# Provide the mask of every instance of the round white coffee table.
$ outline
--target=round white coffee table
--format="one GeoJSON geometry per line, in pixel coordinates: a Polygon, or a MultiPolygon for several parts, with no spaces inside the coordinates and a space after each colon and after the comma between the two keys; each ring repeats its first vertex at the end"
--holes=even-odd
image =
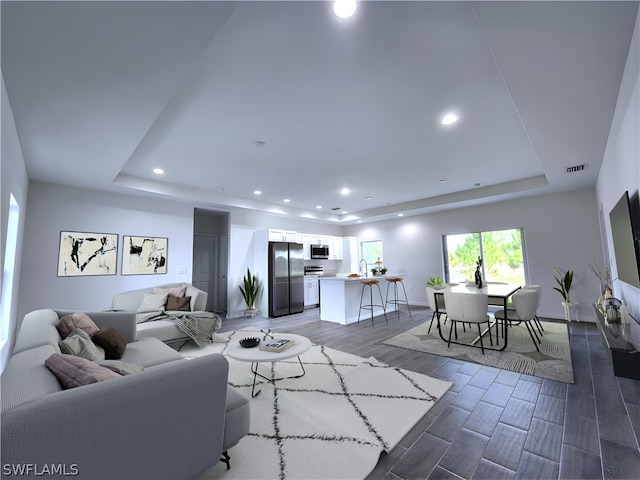
{"type": "MultiPolygon", "coordinates": [[[[300,357],[304,353],[311,347],[311,341],[307,338],[303,336],[294,334],[287,334],[271,333],[272,337],[294,340],[295,345],[281,352],[272,352],[259,349],[259,345],[255,347],[249,348],[242,347],[238,341],[229,345],[226,352],[232,359],[251,363],[251,371],[254,375],[252,389],[252,397],[258,396],[260,389],[256,393],[255,388],[257,376],[262,378],[271,382],[286,379],[303,377],[306,373],[300,357]],[[263,375],[258,372],[258,363],[283,361],[294,357],[297,357],[302,370],[302,374],[287,377],[275,378],[270,378],[263,375]]],[[[264,342],[264,334],[255,335],[248,332],[245,338],[255,336],[260,337],[262,345],[264,342]]]]}

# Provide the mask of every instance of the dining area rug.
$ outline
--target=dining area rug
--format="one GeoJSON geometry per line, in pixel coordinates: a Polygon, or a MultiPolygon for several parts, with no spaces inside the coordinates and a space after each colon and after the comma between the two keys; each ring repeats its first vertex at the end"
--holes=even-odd
{"type": "MultiPolygon", "coordinates": [[[[510,326],[508,333],[508,345],[504,351],[485,350],[484,355],[479,347],[453,344],[448,347],[446,342],[439,336],[435,319],[429,334],[430,320],[383,342],[385,344],[494,367],[502,369],[567,383],[574,383],[574,379],[567,325],[565,323],[541,321],[544,330],[538,353],[524,324],[510,326]]],[[[477,328],[467,328],[465,333],[459,324],[458,329],[458,343],[472,343],[477,336],[477,328]]],[[[444,338],[448,338],[450,326],[448,322],[441,327],[444,338]]],[[[482,338],[486,346],[490,345],[488,335],[482,338]]],[[[495,341],[495,329],[492,333],[495,341]]]]}
{"type": "MultiPolygon", "coordinates": [[[[364,358],[321,345],[314,344],[299,357],[304,366],[305,376],[272,381],[260,380],[257,386],[261,391],[254,399],[251,394],[253,379],[249,363],[235,360],[226,355],[227,347],[243,338],[262,335],[261,329],[246,328],[214,335],[214,343],[203,348],[188,344],[180,351],[186,358],[218,353],[224,355],[229,363],[229,383],[250,401],[251,417],[249,434],[230,450],[231,470],[221,462],[200,476],[198,480],[263,479],[363,479],[374,469],[382,452],[390,452],[411,429],[451,387],[451,383],[421,374],[389,366],[372,357],[364,358]]],[[[259,364],[260,372],[270,378],[292,377],[301,373],[297,357],[277,362],[259,364]]]]}

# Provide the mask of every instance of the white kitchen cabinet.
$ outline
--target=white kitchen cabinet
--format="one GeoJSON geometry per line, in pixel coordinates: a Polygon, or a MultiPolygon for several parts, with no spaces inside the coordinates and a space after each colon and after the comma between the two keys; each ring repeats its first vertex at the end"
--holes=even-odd
{"type": "Polygon", "coordinates": [[[359,243],[357,237],[345,237],[342,239],[343,243],[343,261],[340,269],[340,273],[357,273],[360,271],[359,256],[359,243]]]}
{"type": "Polygon", "coordinates": [[[272,229],[268,229],[268,235],[269,241],[278,242],[298,242],[298,235],[295,231],[272,229]]]}
{"type": "Polygon", "coordinates": [[[310,307],[318,306],[320,298],[319,295],[319,281],[318,276],[313,275],[309,275],[304,277],[304,304],[305,308],[310,307]]]}
{"type": "Polygon", "coordinates": [[[312,242],[311,241],[311,235],[307,234],[300,234],[298,235],[299,239],[298,241],[303,244],[303,256],[304,260],[311,260],[310,246],[312,242]]]}
{"type": "Polygon", "coordinates": [[[333,260],[343,260],[343,244],[342,237],[328,237],[329,253],[329,258],[333,260]]]}

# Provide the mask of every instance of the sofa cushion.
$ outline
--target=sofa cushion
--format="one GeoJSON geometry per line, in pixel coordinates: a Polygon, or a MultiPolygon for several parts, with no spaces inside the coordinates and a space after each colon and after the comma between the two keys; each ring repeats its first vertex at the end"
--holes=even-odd
{"type": "Polygon", "coordinates": [[[57,378],[63,388],[67,389],[115,378],[120,378],[121,375],[105,367],[103,367],[88,359],[72,355],[62,354],[53,354],[45,360],[45,365],[57,378]]]}
{"type": "Polygon", "coordinates": [[[59,343],[60,349],[63,354],[67,354],[82,357],[92,361],[105,359],[105,352],[103,348],[93,343],[91,338],[84,330],[77,328],[70,335],[59,343]]]}
{"type": "Polygon", "coordinates": [[[144,371],[144,367],[136,364],[125,362],[118,360],[104,360],[95,362],[99,365],[109,369],[121,375],[128,375],[144,371]]]}
{"type": "Polygon", "coordinates": [[[141,303],[137,309],[137,312],[141,313],[146,312],[164,311],[167,300],[168,294],[166,293],[160,293],[156,294],[152,293],[144,293],[141,303]]]}
{"type": "Polygon", "coordinates": [[[105,359],[110,360],[117,360],[123,357],[127,343],[125,337],[115,329],[110,327],[104,327],[92,337],[93,342],[104,349],[105,355],[105,359]]]}
{"type": "Polygon", "coordinates": [[[129,343],[125,352],[121,360],[125,362],[137,364],[143,366],[145,369],[153,366],[177,360],[184,360],[182,355],[156,338],[145,338],[135,342],[129,343]]]}
{"type": "Polygon", "coordinates": [[[166,303],[165,310],[170,311],[190,311],[191,296],[187,296],[179,297],[169,294],[166,303]]]}
{"type": "Polygon", "coordinates": [[[58,324],[57,328],[62,338],[66,338],[69,334],[77,328],[84,330],[89,336],[91,336],[99,331],[99,327],[93,322],[89,316],[81,312],[75,312],[75,313],[63,316],[58,324]]]}
{"type": "Polygon", "coordinates": [[[58,353],[57,345],[44,345],[14,354],[9,360],[2,374],[1,381],[1,392],[2,412],[21,404],[61,390],[61,386],[55,377],[45,366],[45,360],[54,353],[58,353]]]}
{"type": "Polygon", "coordinates": [[[162,294],[166,293],[174,296],[180,298],[184,297],[187,287],[186,283],[182,285],[177,287],[153,287],[152,292],[150,293],[157,294],[162,294]]]}

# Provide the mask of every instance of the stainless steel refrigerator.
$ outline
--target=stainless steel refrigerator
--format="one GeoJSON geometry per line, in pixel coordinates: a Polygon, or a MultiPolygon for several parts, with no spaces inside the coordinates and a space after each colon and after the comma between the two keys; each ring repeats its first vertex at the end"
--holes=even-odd
{"type": "Polygon", "coordinates": [[[269,317],[277,317],[294,313],[301,313],[304,309],[304,281],[303,244],[284,242],[269,242],[269,279],[268,283],[269,317]]]}

